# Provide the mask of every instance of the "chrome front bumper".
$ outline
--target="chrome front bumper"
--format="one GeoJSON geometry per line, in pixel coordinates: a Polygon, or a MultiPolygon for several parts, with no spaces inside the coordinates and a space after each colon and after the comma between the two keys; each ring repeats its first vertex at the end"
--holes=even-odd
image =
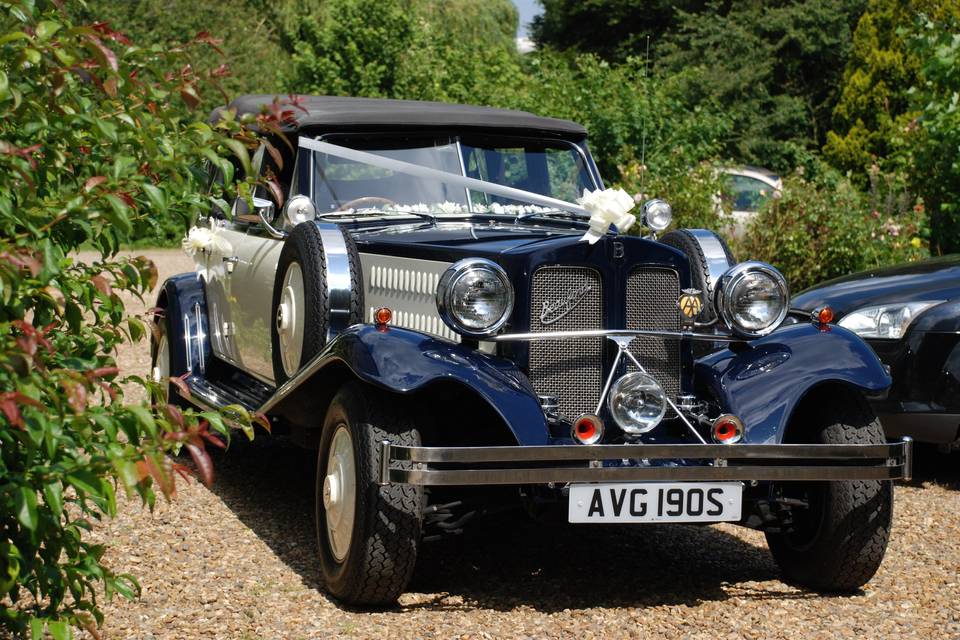
{"type": "Polygon", "coordinates": [[[912,476],[912,439],[904,438],[901,442],[878,445],[779,444],[775,445],[738,444],[607,445],[453,447],[415,447],[395,445],[386,440],[381,443],[380,484],[445,485],[497,485],[584,482],[679,481],[720,481],[909,480],[912,476]],[[655,462],[678,460],[697,464],[659,464],[655,462]]]}

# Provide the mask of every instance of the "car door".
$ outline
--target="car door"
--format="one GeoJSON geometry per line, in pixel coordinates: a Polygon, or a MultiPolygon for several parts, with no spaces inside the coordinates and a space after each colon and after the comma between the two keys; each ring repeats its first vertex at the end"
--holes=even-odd
{"type": "MultiPolygon", "coordinates": [[[[232,219],[217,225],[213,231],[218,240],[210,258],[208,281],[208,309],[214,334],[211,339],[218,356],[265,382],[273,382],[271,337],[273,283],[283,241],[270,235],[256,213],[249,211],[246,201],[238,198],[234,203],[232,219]]],[[[262,147],[254,156],[252,164],[255,171],[260,171],[264,156],[262,147]]],[[[258,188],[257,196],[266,196],[258,188]]]]}

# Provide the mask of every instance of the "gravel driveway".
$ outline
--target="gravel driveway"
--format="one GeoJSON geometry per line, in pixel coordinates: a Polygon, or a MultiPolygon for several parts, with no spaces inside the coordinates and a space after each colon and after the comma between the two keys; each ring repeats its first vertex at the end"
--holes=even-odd
{"type": "MultiPolygon", "coordinates": [[[[960,455],[942,456],[929,452],[918,460],[920,480],[897,487],[894,530],[886,559],[877,576],[857,596],[824,597],[782,584],[761,534],[729,525],[705,526],[572,527],[562,523],[535,523],[514,513],[478,525],[461,537],[424,546],[413,583],[395,610],[370,612],[341,607],[325,594],[314,550],[312,515],[314,455],[260,435],[256,442],[244,443],[237,437],[230,451],[217,457],[214,487],[181,483],[177,499],[150,512],[126,501],[118,518],[99,527],[95,535],[111,545],[106,559],[114,570],[137,574],[143,587],[142,599],[132,604],[118,599],[105,607],[108,639],[227,638],[235,640],[321,638],[490,638],[513,637],[605,638],[960,638],[960,455]]],[[[179,251],[153,251],[162,277],[190,269],[190,262],[179,251]]],[[[144,374],[150,366],[146,346],[138,345],[120,354],[121,367],[144,374]]]]}

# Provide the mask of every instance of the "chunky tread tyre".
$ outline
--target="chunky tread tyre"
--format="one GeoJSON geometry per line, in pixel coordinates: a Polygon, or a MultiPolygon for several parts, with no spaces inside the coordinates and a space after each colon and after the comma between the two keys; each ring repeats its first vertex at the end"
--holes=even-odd
{"type": "MultiPolygon", "coordinates": [[[[296,226],[286,239],[279,258],[273,288],[271,330],[272,361],[275,381],[278,386],[288,380],[290,376],[286,373],[280,352],[280,340],[276,325],[276,315],[282,293],[282,286],[289,266],[294,262],[299,263],[303,276],[305,313],[304,317],[305,327],[300,362],[301,367],[318,354],[324,346],[328,328],[329,308],[326,261],[320,232],[315,223],[305,222],[296,226]]],[[[348,252],[351,274],[351,293],[350,324],[355,324],[363,321],[363,292],[362,271],[357,248],[351,236],[342,231],[348,252]]]]}
{"type": "MultiPolygon", "coordinates": [[[[826,482],[809,485],[820,507],[807,517],[820,517],[812,538],[802,542],[792,539],[789,534],[766,533],[769,548],[786,581],[815,590],[827,592],[852,592],[860,588],[874,576],[884,557],[891,527],[893,508],[893,482],[864,480],[826,482]]],[[[881,444],[885,442],[884,433],[878,419],[863,399],[858,397],[855,401],[839,403],[823,408],[821,427],[813,442],[827,444],[881,444]]]]}
{"type": "Polygon", "coordinates": [[[321,563],[328,590],[338,599],[357,605],[392,605],[405,589],[413,573],[421,536],[421,524],[424,499],[422,488],[414,485],[378,485],[381,457],[380,444],[384,439],[399,445],[416,446],[420,445],[420,436],[408,414],[384,401],[359,382],[349,382],[340,389],[331,404],[324,423],[318,459],[316,490],[316,527],[321,563]],[[358,479],[353,533],[347,554],[341,563],[335,559],[328,543],[322,492],[328,450],[336,428],[342,424],[346,425],[352,437],[358,479]]]}

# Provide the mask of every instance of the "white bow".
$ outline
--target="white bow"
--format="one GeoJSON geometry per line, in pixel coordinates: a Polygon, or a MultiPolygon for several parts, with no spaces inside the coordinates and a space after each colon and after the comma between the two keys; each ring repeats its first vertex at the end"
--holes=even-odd
{"type": "Polygon", "coordinates": [[[585,188],[583,196],[576,201],[591,215],[589,222],[589,229],[580,240],[592,244],[596,243],[607,231],[611,224],[616,226],[619,232],[626,232],[636,221],[636,217],[628,212],[634,207],[635,203],[632,197],[622,189],[611,189],[590,191],[585,188]]]}

